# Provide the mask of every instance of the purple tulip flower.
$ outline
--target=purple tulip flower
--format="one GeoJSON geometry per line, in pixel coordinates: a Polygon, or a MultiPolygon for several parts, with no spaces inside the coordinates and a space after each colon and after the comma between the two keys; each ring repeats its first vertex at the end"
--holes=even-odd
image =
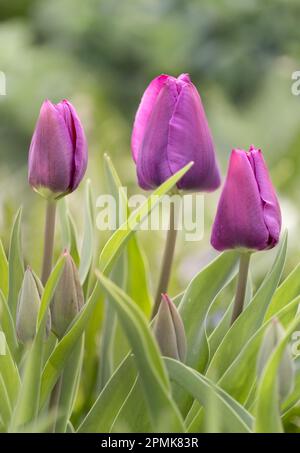
{"type": "Polygon", "coordinates": [[[214,248],[220,251],[227,249],[242,248],[253,250],[260,250],[269,249],[275,246],[279,239],[281,227],[281,214],[277,197],[271,182],[267,168],[260,149],[255,149],[252,144],[248,152],[238,149],[233,150],[231,156],[226,181],[220,199],[212,231],[211,242],[214,248]]]}
{"type": "Polygon", "coordinates": [[[88,157],[87,148],[87,143],[83,127],[75,110],[71,103],[66,100],[64,100],[55,105],[46,99],[41,108],[40,113],[31,142],[29,153],[29,169],[28,174],[29,182],[34,189],[46,196],[56,197],[72,192],[77,188],[83,177],[86,170],[88,157]]]}
{"type": "Polygon", "coordinates": [[[179,189],[206,191],[212,191],[218,188],[220,184],[220,176],[215,156],[213,141],[199,93],[191,81],[188,74],[182,74],[177,78],[166,75],[160,75],[150,83],[143,96],[135,118],[131,144],[133,158],[137,166],[137,173],[139,185],[144,189],[148,190],[157,187],[188,163],[194,161],[193,166],[177,185],[179,189]]]}

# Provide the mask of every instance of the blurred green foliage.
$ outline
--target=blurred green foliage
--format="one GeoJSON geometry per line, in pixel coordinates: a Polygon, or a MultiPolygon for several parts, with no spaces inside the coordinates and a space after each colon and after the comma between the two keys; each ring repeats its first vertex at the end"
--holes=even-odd
{"type": "MultiPolygon", "coordinates": [[[[43,202],[27,187],[26,168],[27,154],[33,128],[42,100],[48,98],[55,102],[67,96],[74,103],[86,128],[90,146],[89,173],[96,195],[105,190],[102,160],[103,152],[108,151],[130,192],[136,192],[135,170],[130,153],[130,136],[133,117],[143,91],[151,79],[161,72],[177,75],[182,72],[189,72],[203,99],[215,140],[218,156],[224,173],[231,147],[248,147],[252,142],[263,149],[281,199],[284,224],[289,227],[291,249],[289,264],[295,264],[299,257],[300,245],[298,237],[300,189],[299,181],[300,163],[300,98],[291,94],[291,73],[300,68],[300,4],[298,0],[188,0],[15,0],[11,2],[0,0],[0,35],[1,51],[0,70],[5,73],[7,81],[7,96],[0,96],[0,172],[1,232],[6,248],[8,243],[8,229],[13,213],[21,202],[24,206],[25,227],[23,232],[26,256],[38,267],[40,262],[43,218],[43,202]]],[[[172,289],[180,289],[214,253],[209,246],[210,227],[219,193],[209,195],[211,202],[206,203],[206,227],[204,240],[196,244],[179,241],[178,247],[176,273],[172,289]]],[[[146,249],[153,263],[160,263],[162,234],[153,234],[157,247],[148,238],[150,233],[141,233],[146,249]]],[[[80,192],[69,196],[70,207],[80,224],[81,216],[80,192]]],[[[272,251],[260,261],[256,269],[257,277],[272,257],[272,251]]],[[[152,281],[156,281],[156,264],[152,281]]]]}

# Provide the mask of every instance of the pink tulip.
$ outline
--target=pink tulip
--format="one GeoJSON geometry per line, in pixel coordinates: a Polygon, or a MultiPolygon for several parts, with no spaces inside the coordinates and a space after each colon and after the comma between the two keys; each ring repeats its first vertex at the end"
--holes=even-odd
{"type": "Polygon", "coordinates": [[[281,214],[279,205],[261,150],[256,148],[252,145],[248,152],[237,149],[232,150],[226,181],[221,195],[212,231],[211,242],[214,248],[220,251],[227,249],[240,248],[255,250],[271,249],[278,243],[281,227],[281,214]]]}
{"type": "Polygon", "coordinates": [[[29,169],[28,174],[29,182],[34,189],[46,196],[57,197],[72,192],[77,188],[83,177],[86,170],[88,157],[87,148],[87,143],[82,125],[74,108],[70,102],[64,100],[55,105],[46,99],[41,108],[40,113],[31,142],[29,153],[29,169]]]}
{"type": "Polygon", "coordinates": [[[137,166],[137,173],[139,185],[144,189],[149,190],[158,186],[184,166],[190,162],[194,162],[193,166],[177,185],[179,189],[206,191],[216,190],[220,184],[220,176],[215,156],[213,141],[199,93],[191,81],[188,74],[182,74],[177,78],[166,75],[160,75],[153,80],[145,91],[136,115],[132,135],[131,145],[133,158],[137,166]]]}

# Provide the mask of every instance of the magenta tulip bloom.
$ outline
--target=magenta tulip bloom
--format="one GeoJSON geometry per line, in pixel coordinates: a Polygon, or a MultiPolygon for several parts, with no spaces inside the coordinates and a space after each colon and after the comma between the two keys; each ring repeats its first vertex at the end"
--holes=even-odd
{"type": "Polygon", "coordinates": [[[237,149],[232,151],[226,181],[220,199],[213,227],[211,241],[214,248],[220,251],[227,249],[242,248],[253,250],[261,250],[273,248],[278,243],[281,227],[281,214],[279,204],[261,151],[251,146],[249,152],[237,149]]]}
{"type": "Polygon", "coordinates": [[[220,176],[216,161],[213,142],[203,106],[199,94],[187,74],[183,74],[176,78],[166,75],[160,75],[150,83],[143,96],[135,118],[131,144],[133,158],[137,166],[137,173],[139,185],[144,189],[148,190],[157,187],[188,163],[194,161],[193,166],[177,185],[181,189],[189,190],[210,191],[217,189],[220,184],[220,176]]]}
{"type": "Polygon", "coordinates": [[[28,172],[29,182],[33,188],[44,195],[57,197],[71,192],[76,189],[83,177],[86,170],[88,157],[87,150],[87,143],[82,125],[74,108],[70,102],[64,100],[55,105],[46,99],[41,108],[40,113],[32,139],[29,152],[29,170],[28,172]]]}

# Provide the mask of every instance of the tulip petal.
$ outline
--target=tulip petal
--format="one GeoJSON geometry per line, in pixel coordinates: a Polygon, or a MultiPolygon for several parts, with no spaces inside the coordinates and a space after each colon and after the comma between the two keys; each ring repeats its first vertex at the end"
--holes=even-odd
{"type": "Polygon", "coordinates": [[[87,142],[84,131],[79,118],[75,109],[71,103],[66,100],[64,100],[59,104],[64,106],[65,117],[66,123],[69,129],[71,138],[73,143],[74,154],[73,171],[70,187],[70,191],[75,190],[78,186],[84,175],[87,167],[88,155],[88,151],[87,142]]]}
{"type": "Polygon", "coordinates": [[[233,150],[231,155],[228,172],[223,191],[221,195],[213,228],[211,240],[212,245],[219,251],[232,248],[263,249],[268,248],[269,240],[269,232],[264,219],[263,203],[260,195],[258,185],[252,167],[245,151],[241,150],[233,150]]]}
{"type": "Polygon", "coordinates": [[[139,150],[141,146],[144,136],[146,127],[154,106],[157,98],[160,92],[168,78],[167,75],[162,74],[154,79],[149,85],[145,91],[136,114],[133,129],[132,135],[131,142],[132,155],[135,162],[137,162],[139,150]]]}
{"type": "Polygon", "coordinates": [[[248,154],[248,158],[252,166],[258,186],[261,199],[263,203],[263,214],[265,223],[269,233],[269,243],[271,247],[277,243],[279,239],[281,227],[281,214],[279,205],[276,194],[273,187],[261,150],[255,149],[252,145],[248,154]]]}
{"type": "Polygon", "coordinates": [[[177,100],[178,95],[176,79],[169,78],[159,93],[147,123],[147,127],[138,153],[137,170],[138,180],[141,187],[147,190],[158,186],[172,175],[168,159],[167,148],[168,150],[169,125],[177,100]]]}
{"type": "Polygon", "coordinates": [[[185,73],[178,80],[180,83],[180,91],[176,105],[170,122],[168,144],[168,160],[172,173],[176,172],[192,160],[194,165],[178,184],[178,188],[190,190],[212,191],[219,187],[220,183],[220,174],[216,162],[213,141],[201,100],[198,92],[185,73]]]}
{"type": "Polygon", "coordinates": [[[65,192],[69,187],[72,175],[72,169],[73,155],[72,151],[73,147],[63,116],[59,113],[53,104],[49,101],[45,101],[41,108],[40,114],[32,140],[29,152],[29,181],[31,185],[37,188],[41,186],[47,187],[54,192],[65,192]]]}

